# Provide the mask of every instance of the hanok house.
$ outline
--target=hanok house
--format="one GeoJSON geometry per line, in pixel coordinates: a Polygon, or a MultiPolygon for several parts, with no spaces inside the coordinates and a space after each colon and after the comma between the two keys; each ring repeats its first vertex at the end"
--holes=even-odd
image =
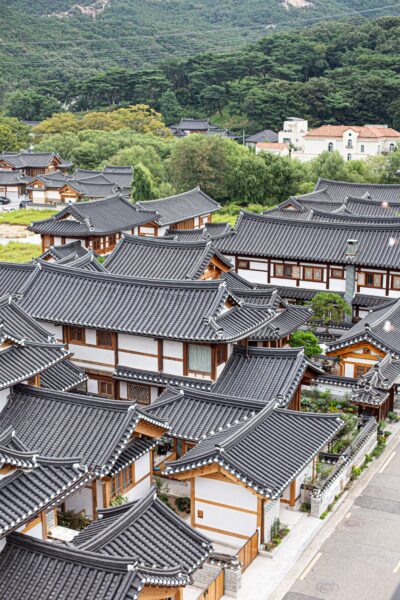
{"type": "Polygon", "coordinates": [[[141,565],[135,557],[117,556],[113,553],[109,555],[82,550],[75,547],[38,540],[26,535],[11,534],[0,554],[0,600],[23,600],[32,599],[49,600],[55,597],[60,600],[182,600],[182,588],[188,581],[188,576],[178,569],[157,569],[148,564],[141,565]]]}
{"type": "Polygon", "coordinates": [[[73,202],[103,199],[115,194],[130,195],[130,189],[122,189],[118,185],[101,174],[90,176],[80,179],[65,175],[58,171],[52,174],[38,176],[26,186],[27,194],[33,205],[38,204],[46,204],[55,205],[73,202]]]}
{"type": "Polygon", "coordinates": [[[167,237],[171,236],[175,239],[181,241],[186,241],[215,240],[224,237],[230,233],[231,227],[228,222],[209,222],[203,227],[189,230],[187,229],[167,229],[164,235],[167,237]]]}
{"type": "Polygon", "coordinates": [[[25,176],[32,177],[41,174],[51,173],[55,171],[66,171],[71,165],[71,163],[62,159],[58,154],[51,152],[21,152],[19,153],[5,152],[0,154],[0,169],[7,169],[13,171],[18,171],[25,176]]]}
{"type": "Polygon", "coordinates": [[[380,362],[376,363],[363,375],[359,379],[356,386],[352,391],[351,402],[357,406],[360,413],[364,415],[373,416],[379,421],[387,417],[388,412],[393,411],[394,403],[394,398],[400,379],[400,360],[393,358],[392,354],[387,354],[380,362]]]}
{"type": "Polygon", "coordinates": [[[91,477],[85,465],[77,457],[57,457],[41,456],[36,449],[27,447],[18,437],[13,427],[10,426],[0,432],[0,548],[1,538],[16,530],[35,537],[46,538],[49,530],[54,524],[55,506],[63,502],[90,481],[91,477]]]}
{"type": "Polygon", "coordinates": [[[120,275],[150,279],[219,279],[221,274],[231,269],[233,265],[214,248],[211,241],[199,241],[189,242],[166,239],[123,235],[115,250],[111,253],[104,264],[105,268],[111,273],[120,275]]]}
{"type": "Polygon", "coordinates": [[[212,222],[212,214],[220,209],[220,205],[211,198],[198,187],[189,191],[162,199],[137,202],[137,204],[141,209],[152,212],[156,212],[158,216],[158,220],[151,226],[141,228],[140,235],[155,236],[163,236],[168,229],[177,230],[190,230],[202,228],[207,223],[212,222]]]}
{"type": "Polygon", "coordinates": [[[140,209],[121,196],[115,195],[100,201],[71,204],[49,219],[34,222],[28,229],[41,235],[43,253],[54,245],[61,245],[76,241],[99,254],[106,254],[112,251],[123,233],[141,234],[142,226],[146,229],[149,224],[153,224],[158,217],[154,214],[140,209]]]}
{"type": "Polygon", "coordinates": [[[0,196],[5,196],[11,201],[18,201],[20,197],[24,195],[26,183],[29,179],[24,176],[20,171],[13,171],[6,169],[0,169],[0,196]]]}
{"type": "MultiPolygon", "coordinates": [[[[107,272],[103,265],[99,262],[93,252],[94,251],[90,251],[84,256],[79,257],[77,256],[71,255],[57,261],[57,264],[61,266],[67,266],[71,268],[76,269],[85,270],[95,272],[100,272],[104,273],[107,272]]],[[[35,260],[39,264],[45,264],[48,262],[39,258],[35,260]]]]}
{"type": "Polygon", "coordinates": [[[305,221],[241,212],[232,234],[215,242],[216,247],[228,258],[235,262],[235,269],[239,275],[254,283],[275,286],[284,293],[285,288],[316,292],[325,290],[342,293],[346,301],[351,304],[355,295],[398,297],[400,293],[400,246],[397,242],[400,237],[400,224],[395,221],[391,223],[357,222],[346,220],[339,222],[317,221],[305,221]]]}
{"type": "Polygon", "coordinates": [[[2,410],[14,385],[23,382],[42,387],[63,390],[73,389],[85,383],[88,377],[67,359],[71,356],[64,344],[56,343],[53,337],[21,309],[10,296],[0,297],[0,411],[2,410]]]}
{"type": "Polygon", "coordinates": [[[240,546],[258,530],[260,544],[270,541],[272,526],[279,517],[281,503],[295,506],[299,502],[301,485],[305,478],[312,476],[316,458],[343,425],[343,421],[335,415],[303,413],[274,408],[272,404],[247,421],[207,437],[180,459],[167,464],[166,473],[176,479],[191,482],[191,526],[206,532],[212,539],[240,546]]]}
{"type": "Polygon", "coordinates": [[[158,395],[159,389],[179,381],[184,385],[199,386],[208,385],[219,377],[232,350],[232,344],[248,338],[265,326],[275,314],[272,305],[258,305],[237,301],[228,291],[225,283],[220,281],[167,281],[136,279],[105,273],[96,273],[42,262],[24,289],[20,289],[22,307],[41,322],[56,338],[65,342],[70,352],[74,352],[74,360],[89,376],[88,391],[111,398],[134,399],[147,405],[158,395]]]}
{"type": "MultiPolygon", "coordinates": [[[[99,510],[99,519],[91,524],[74,539],[74,545],[82,550],[105,556],[131,556],[138,561],[142,569],[155,568],[163,572],[164,581],[162,587],[152,589],[151,600],[164,600],[164,598],[183,599],[183,585],[190,582],[190,577],[202,564],[212,552],[212,543],[177,515],[158,498],[154,488],[151,488],[145,497],[140,500],[114,508],[99,510]],[[177,573],[181,573],[182,587],[175,589],[177,573]]],[[[147,598],[145,590],[140,597],[147,598]]]]}
{"type": "Polygon", "coordinates": [[[340,376],[359,378],[370,370],[370,368],[387,355],[391,354],[396,358],[400,357],[400,300],[393,300],[374,308],[366,316],[347,331],[337,340],[328,345],[326,353],[327,357],[334,357],[339,359],[340,376]]]}
{"type": "Polygon", "coordinates": [[[80,241],[76,241],[61,245],[54,245],[49,247],[40,257],[40,259],[50,262],[57,262],[64,259],[72,256],[75,258],[80,258],[88,255],[91,251],[85,247],[81,245],[80,241]]]}
{"type": "MultiPolygon", "coordinates": [[[[0,415],[0,431],[6,431],[12,428],[20,443],[40,456],[51,457],[60,463],[66,462],[64,457],[77,456],[74,462],[84,465],[91,476],[89,481],[72,495],[61,499],[51,517],[53,528],[57,525],[58,514],[67,511],[84,514],[91,519],[96,517],[97,508],[106,508],[115,497],[122,495],[133,501],[148,492],[152,482],[152,449],[156,440],[169,429],[166,423],[141,412],[134,403],[114,401],[75,393],[59,392],[21,385],[15,387],[0,415]]],[[[57,531],[48,532],[53,537],[57,537],[57,531]]],[[[47,530],[41,529],[41,534],[44,538],[47,530]]]]}

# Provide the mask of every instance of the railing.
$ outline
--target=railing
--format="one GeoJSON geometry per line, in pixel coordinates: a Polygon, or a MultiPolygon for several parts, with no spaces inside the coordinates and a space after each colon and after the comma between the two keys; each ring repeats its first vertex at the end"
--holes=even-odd
{"type": "Polygon", "coordinates": [[[258,529],[247,541],[241,548],[238,553],[237,557],[242,564],[242,571],[243,573],[258,555],[258,529]]]}

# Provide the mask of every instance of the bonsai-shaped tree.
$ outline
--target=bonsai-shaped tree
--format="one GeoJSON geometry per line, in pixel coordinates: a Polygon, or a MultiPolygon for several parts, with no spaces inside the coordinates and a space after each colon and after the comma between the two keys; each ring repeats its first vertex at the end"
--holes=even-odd
{"type": "Polygon", "coordinates": [[[322,348],[319,346],[317,337],[310,331],[298,330],[291,335],[289,339],[289,343],[291,347],[304,347],[305,354],[309,359],[322,353],[322,348]]]}
{"type": "Polygon", "coordinates": [[[343,321],[346,315],[351,315],[351,309],[350,307],[340,294],[329,292],[320,292],[315,294],[311,301],[310,305],[313,312],[311,319],[312,322],[322,322],[323,326],[328,330],[329,323],[332,321],[343,321]]]}

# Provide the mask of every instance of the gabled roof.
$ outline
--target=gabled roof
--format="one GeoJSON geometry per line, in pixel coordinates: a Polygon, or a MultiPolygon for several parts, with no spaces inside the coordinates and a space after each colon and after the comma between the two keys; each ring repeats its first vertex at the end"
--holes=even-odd
{"type": "Polygon", "coordinates": [[[29,379],[64,360],[69,354],[62,344],[57,344],[45,330],[28,315],[9,297],[0,298],[0,389],[5,389],[17,383],[29,379]]]}
{"type": "Polygon", "coordinates": [[[137,501],[125,504],[119,507],[99,511],[99,519],[91,524],[74,539],[74,543],[79,549],[109,556],[130,556],[136,559],[141,569],[151,566],[160,569],[166,569],[165,577],[168,581],[168,569],[177,569],[188,575],[192,574],[203,563],[212,551],[212,544],[207,538],[194,529],[157,498],[155,488],[151,488],[144,498],[137,501]]]}
{"type": "Polygon", "coordinates": [[[311,369],[317,373],[322,372],[319,368],[308,360],[304,353],[304,348],[286,348],[282,349],[268,348],[234,346],[233,351],[223,371],[212,388],[212,392],[231,396],[261,400],[265,403],[269,403],[278,401],[280,405],[284,406],[288,405],[302,379],[306,369],[311,369]]]}
{"type": "Polygon", "coordinates": [[[34,271],[36,267],[35,262],[26,263],[22,263],[0,262],[0,297],[17,292],[23,285],[25,285],[30,276],[34,271]]]}
{"type": "Polygon", "coordinates": [[[135,369],[121,365],[118,365],[116,369],[113,373],[113,378],[118,380],[127,381],[131,381],[139,383],[151,385],[166,386],[168,385],[201,390],[210,390],[212,383],[211,379],[207,379],[177,375],[158,371],[153,371],[141,369],[135,369]]]}
{"type": "Polygon", "coordinates": [[[332,353],[361,341],[366,341],[386,353],[392,352],[396,357],[400,357],[400,299],[394,299],[384,304],[371,309],[369,313],[341,336],[338,340],[328,345],[328,352],[332,353]]]}
{"type": "Polygon", "coordinates": [[[97,397],[56,391],[20,385],[15,387],[4,409],[0,414],[0,431],[12,425],[17,433],[18,437],[27,447],[37,449],[42,455],[59,457],[77,455],[81,457],[82,462],[99,475],[104,475],[110,470],[126,445],[140,420],[150,421],[166,429],[169,427],[165,423],[144,414],[137,409],[135,404],[126,401],[108,400],[97,397]]]}
{"type": "Polygon", "coordinates": [[[315,137],[325,137],[329,138],[338,137],[342,138],[343,134],[347,131],[352,131],[358,134],[358,138],[367,139],[393,138],[395,141],[400,139],[400,132],[396,131],[395,129],[380,125],[366,125],[362,126],[350,125],[323,125],[315,129],[310,130],[303,136],[305,139],[315,137]]]}
{"type": "Polygon", "coordinates": [[[211,464],[219,465],[259,494],[272,499],[278,498],[284,490],[340,429],[344,422],[336,415],[304,413],[275,408],[271,405],[266,407],[245,424],[240,424],[209,437],[204,440],[178,460],[167,463],[166,474],[180,473],[211,464]]]}
{"type": "Polygon", "coordinates": [[[157,216],[153,213],[148,212],[131,203],[119,194],[98,201],[88,202],[82,202],[71,204],[49,219],[35,222],[28,228],[36,233],[70,237],[78,236],[83,237],[111,234],[122,231],[157,220],[157,216]]]}
{"type": "Polygon", "coordinates": [[[204,227],[190,230],[184,229],[167,229],[164,235],[169,237],[172,236],[175,240],[186,241],[210,240],[218,239],[227,235],[231,230],[231,225],[227,222],[212,222],[206,224],[204,227]]]}
{"type": "MultiPolygon", "coordinates": [[[[132,564],[132,559],[125,557],[110,557],[80,550],[76,548],[41,540],[23,534],[12,534],[7,539],[6,545],[0,556],[0,600],[51,600],[55,598],[59,600],[136,600],[142,588],[150,577],[139,572],[137,564],[132,564]]],[[[161,583],[161,574],[153,578],[161,583]]]]}
{"type": "Polygon", "coordinates": [[[56,505],[72,494],[78,491],[91,477],[86,468],[79,463],[79,458],[56,458],[42,457],[32,453],[19,452],[11,448],[5,463],[13,466],[26,462],[26,456],[29,456],[30,465],[18,467],[0,479],[0,538],[35,518],[36,515],[47,509],[56,505]]]}
{"type": "Polygon", "coordinates": [[[59,155],[52,152],[31,152],[9,153],[5,152],[0,154],[0,160],[3,160],[17,168],[24,168],[28,167],[33,168],[46,168],[56,158],[60,164],[62,160],[59,155]]]}
{"type": "Polygon", "coordinates": [[[82,370],[69,360],[67,359],[52,366],[40,374],[40,387],[52,390],[63,391],[70,391],[85,383],[88,380],[88,376],[82,370]]]}
{"type": "Polygon", "coordinates": [[[144,409],[145,413],[167,420],[171,428],[167,435],[196,442],[223,429],[229,428],[252,417],[265,407],[264,401],[245,398],[238,398],[218,393],[171,387],[167,387],[155,402],[144,409]]]}
{"type": "Polygon", "coordinates": [[[232,255],[270,257],[291,260],[305,260],[317,262],[345,264],[350,262],[356,265],[384,268],[398,267],[400,263],[400,246],[392,241],[400,238],[400,225],[393,223],[384,224],[336,223],[285,220],[247,212],[241,212],[232,234],[225,238],[215,241],[215,245],[223,254],[232,255]],[[347,240],[358,240],[357,254],[349,258],[346,254],[347,240]]]}
{"type": "Polygon", "coordinates": [[[400,184],[380,184],[360,183],[344,182],[319,178],[314,189],[316,191],[323,191],[332,201],[343,202],[347,196],[391,202],[400,202],[400,184]]]}
{"type": "Polygon", "coordinates": [[[380,361],[372,366],[364,375],[360,377],[357,383],[357,387],[353,390],[351,401],[357,404],[371,405],[375,406],[380,405],[388,398],[391,388],[400,382],[400,359],[395,359],[389,354],[380,361]]]}
{"type": "Polygon", "coordinates": [[[74,241],[66,244],[60,245],[53,245],[43,253],[40,257],[41,259],[52,258],[56,261],[63,259],[70,256],[79,257],[85,256],[91,252],[86,248],[78,241],[74,241]]]}
{"type": "Polygon", "coordinates": [[[211,125],[209,119],[181,118],[180,123],[174,126],[174,127],[185,130],[208,130],[211,125]]]}
{"type": "Polygon", "coordinates": [[[246,142],[254,143],[265,142],[278,142],[279,137],[277,133],[269,129],[268,129],[261,131],[250,136],[246,138],[246,142]]]}
{"type": "Polygon", "coordinates": [[[12,170],[8,170],[0,169],[0,185],[4,185],[15,186],[21,185],[26,182],[26,178],[22,175],[20,171],[12,170]]]}
{"type": "Polygon", "coordinates": [[[232,268],[232,264],[213,247],[211,241],[201,241],[189,242],[172,240],[160,237],[154,237],[131,236],[125,234],[104,264],[105,269],[112,273],[133,277],[161,279],[199,279],[204,273],[213,258],[217,258],[227,269],[232,268]]]}
{"type": "Polygon", "coordinates": [[[252,334],[268,323],[273,314],[270,307],[234,302],[234,307],[226,309],[225,305],[231,298],[224,283],[219,281],[167,281],[135,279],[106,273],[94,273],[51,264],[39,264],[35,275],[24,289],[21,304],[32,316],[40,320],[163,338],[213,342],[237,340],[252,334]],[[65,294],[66,288],[70,294],[65,294]]]}
{"type": "Polygon", "coordinates": [[[189,191],[179,194],[161,199],[137,202],[137,205],[144,210],[157,212],[159,219],[159,225],[163,226],[181,222],[194,217],[216,212],[221,206],[198,187],[189,191]]]}

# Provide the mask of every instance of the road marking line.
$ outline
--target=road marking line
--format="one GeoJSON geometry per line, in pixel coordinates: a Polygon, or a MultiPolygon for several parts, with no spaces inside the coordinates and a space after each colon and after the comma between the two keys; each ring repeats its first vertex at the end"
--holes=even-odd
{"type": "Polygon", "coordinates": [[[346,516],[345,518],[348,519],[351,517],[352,513],[350,511],[346,516]]]}
{"type": "Polygon", "coordinates": [[[299,579],[302,580],[306,579],[305,578],[314,566],[321,556],[323,552],[319,552],[309,564],[303,572],[299,579]]]}
{"type": "Polygon", "coordinates": [[[399,561],[396,566],[394,570],[393,569],[393,573],[397,573],[399,571],[400,567],[400,561],[399,561]]]}
{"type": "Polygon", "coordinates": [[[396,453],[396,451],[393,451],[391,455],[389,457],[384,463],[381,468],[378,472],[378,473],[382,473],[394,457],[396,453]]]}

